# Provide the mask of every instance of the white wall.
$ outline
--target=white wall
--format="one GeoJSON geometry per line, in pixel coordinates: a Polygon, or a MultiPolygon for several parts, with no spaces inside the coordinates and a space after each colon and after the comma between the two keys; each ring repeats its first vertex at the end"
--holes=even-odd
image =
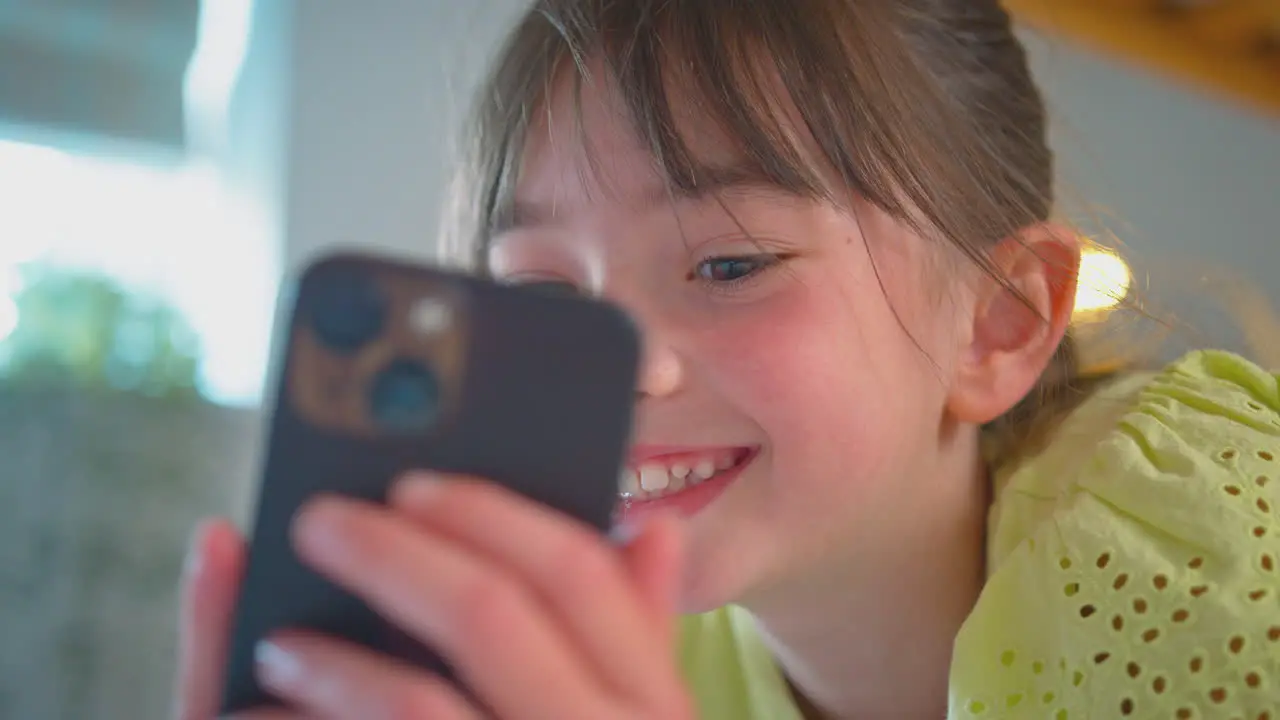
{"type": "Polygon", "coordinates": [[[353,0],[345,2],[297,2],[295,23],[286,255],[290,268],[330,246],[357,244],[416,257],[430,256],[438,227],[438,212],[456,128],[489,55],[526,4],[523,0],[353,0]]]}

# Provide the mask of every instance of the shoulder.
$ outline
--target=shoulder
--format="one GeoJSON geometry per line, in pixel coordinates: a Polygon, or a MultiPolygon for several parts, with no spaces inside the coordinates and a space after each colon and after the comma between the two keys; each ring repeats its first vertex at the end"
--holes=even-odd
{"type": "Polygon", "coordinates": [[[1042,453],[1000,475],[990,525],[988,585],[957,640],[952,703],[961,718],[992,707],[1000,717],[1090,717],[1098,716],[1225,717],[1275,708],[1280,686],[1280,377],[1227,352],[1198,352],[1154,374],[1126,379],[1085,402],[1042,453]]]}
{"type": "Polygon", "coordinates": [[[1203,522],[1203,512],[1186,513],[1184,500],[1193,499],[1212,508],[1240,510],[1224,483],[1215,485],[1227,495],[1204,492],[1218,481],[1232,478],[1256,485],[1258,476],[1280,474],[1275,456],[1280,438],[1280,377],[1240,357],[1224,352],[1201,351],[1186,356],[1159,372],[1128,376],[1097,392],[1060,426],[1050,443],[1031,458],[997,472],[991,522],[990,565],[995,568],[1040,525],[1065,507],[1081,501],[1081,493],[1105,500],[1149,520],[1160,518],[1177,525],[1190,521],[1200,531],[1215,533],[1220,526],[1203,522]]]}

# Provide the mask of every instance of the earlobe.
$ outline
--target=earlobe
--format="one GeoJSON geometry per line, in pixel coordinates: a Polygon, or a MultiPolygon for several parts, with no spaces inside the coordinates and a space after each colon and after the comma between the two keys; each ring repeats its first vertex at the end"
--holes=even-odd
{"type": "Polygon", "coordinates": [[[983,425],[1003,415],[1031,391],[1047,366],[1066,333],[1074,307],[1082,244],[1076,234],[1065,227],[1045,223],[1028,229],[1019,236],[1002,241],[992,252],[993,263],[1003,277],[999,280],[988,276],[981,278],[966,347],[962,351],[949,398],[949,411],[958,421],[983,425]]]}

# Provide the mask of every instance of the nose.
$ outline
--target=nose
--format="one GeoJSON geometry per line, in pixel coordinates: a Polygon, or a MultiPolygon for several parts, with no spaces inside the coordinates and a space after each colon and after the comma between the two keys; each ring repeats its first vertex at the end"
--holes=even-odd
{"type": "Polygon", "coordinates": [[[636,389],[636,400],[666,397],[678,392],[685,380],[684,360],[670,331],[671,320],[669,314],[664,313],[658,298],[626,283],[614,283],[607,290],[602,282],[599,294],[626,311],[638,330],[641,348],[636,389]]]}
{"type": "Polygon", "coordinates": [[[677,392],[683,383],[683,367],[680,357],[674,349],[652,333],[643,333],[643,353],[639,370],[637,393],[640,399],[666,397],[677,392]]]}

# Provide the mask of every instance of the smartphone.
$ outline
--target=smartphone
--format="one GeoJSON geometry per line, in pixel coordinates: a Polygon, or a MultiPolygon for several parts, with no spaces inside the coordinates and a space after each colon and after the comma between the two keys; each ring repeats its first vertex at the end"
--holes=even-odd
{"type": "Polygon", "coordinates": [[[381,503],[394,479],[415,468],[469,474],[498,483],[605,532],[610,526],[629,437],[638,361],[638,335],[625,314],[609,304],[580,297],[503,285],[474,277],[368,256],[341,254],[314,262],[297,280],[286,316],[285,345],[274,383],[275,399],[247,562],[234,619],[222,710],[228,714],[275,702],[254,678],[254,645],[277,630],[306,628],[346,639],[452,678],[448,665],[426,647],[398,631],[359,600],[303,565],[289,542],[289,526],[302,503],[322,491],[381,503]]]}

